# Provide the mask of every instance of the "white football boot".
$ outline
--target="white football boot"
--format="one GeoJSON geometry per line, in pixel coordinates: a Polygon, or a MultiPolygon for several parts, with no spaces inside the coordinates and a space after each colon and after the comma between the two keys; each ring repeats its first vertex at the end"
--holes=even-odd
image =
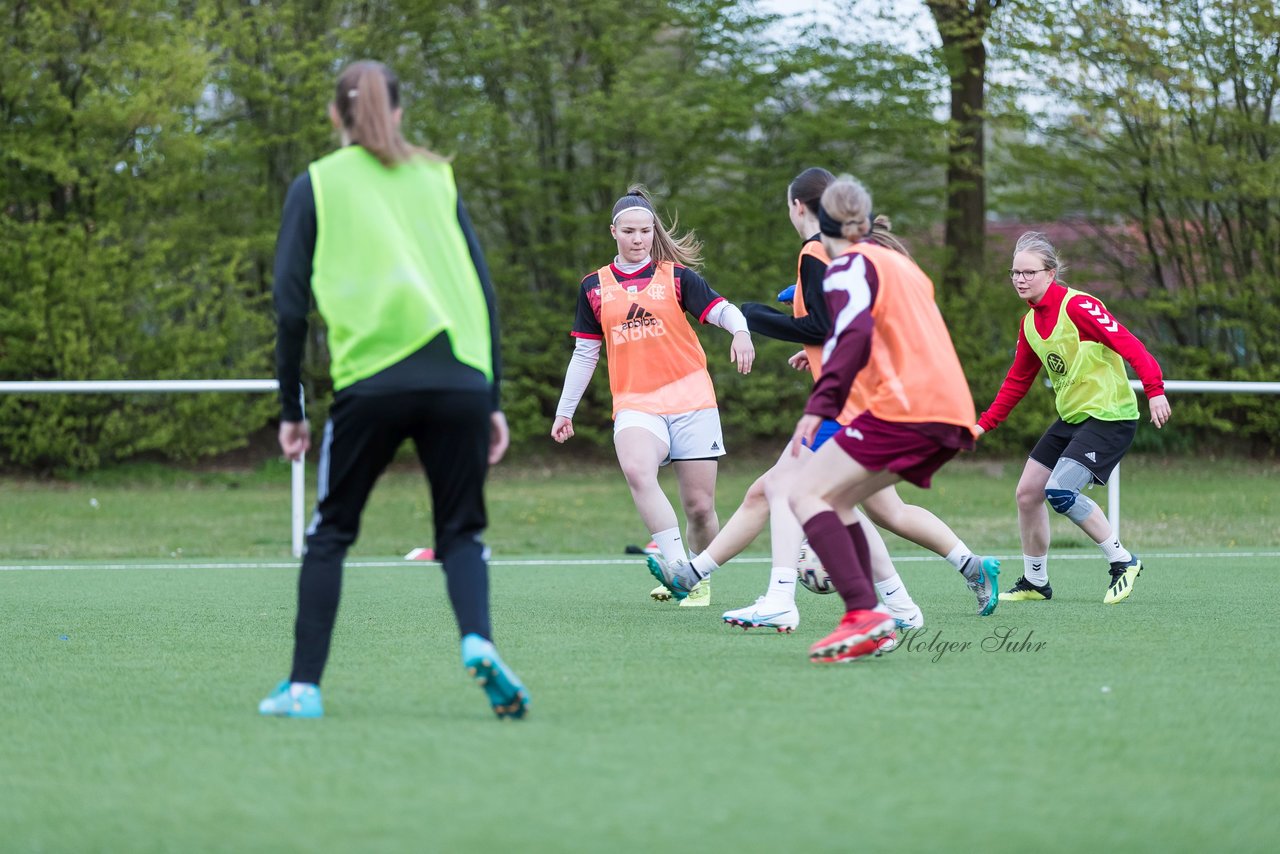
{"type": "Polygon", "coordinates": [[[795,602],[760,596],[753,605],[738,609],[726,611],[722,616],[723,621],[730,625],[739,626],[745,630],[753,628],[772,628],[781,633],[790,633],[799,626],[800,618],[795,602]]]}

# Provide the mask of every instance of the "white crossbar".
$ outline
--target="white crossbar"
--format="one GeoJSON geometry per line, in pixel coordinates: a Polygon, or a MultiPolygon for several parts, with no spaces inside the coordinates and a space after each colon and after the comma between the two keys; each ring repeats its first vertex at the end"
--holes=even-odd
{"type": "MultiPolygon", "coordinates": [[[[32,381],[28,382],[0,381],[0,393],[23,394],[153,393],[222,392],[276,392],[279,386],[276,379],[245,379],[241,380],[69,381],[32,381]]],[[[292,550],[295,557],[301,557],[304,541],[305,507],[305,461],[301,459],[292,463],[291,480],[291,518],[292,550]]]]}
{"type": "MultiPolygon", "coordinates": [[[[1166,392],[1213,393],[1280,394],[1280,382],[1203,381],[1189,381],[1165,380],[1164,385],[1166,392]]],[[[1115,537],[1120,538],[1120,467],[1117,463],[1108,482],[1108,519],[1115,537]]],[[[1136,391],[1143,391],[1143,386],[1140,380],[1130,380],[1130,386],[1136,391]]]]}
{"type": "MultiPolygon", "coordinates": [[[[276,392],[279,384],[273,379],[248,379],[241,380],[83,381],[38,381],[26,382],[0,381],[0,393],[30,394],[35,393],[152,393],[175,392],[276,392]]],[[[1280,382],[1196,381],[1165,380],[1166,392],[1209,393],[1280,394],[1280,382]]],[[[293,556],[301,556],[304,539],[305,512],[304,508],[305,462],[301,460],[292,463],[291,494],[293,556]]],[[[1108,482],[1108,517],[1115,536],[1119,537],[1120,517],[1120,480],[1118,464],[1108,482]]],[[[1129,385],[1139,392],[1142,388],[1141,381],[1131,380],[1129,385]]]]}
{"type": "Polygon", "coordinates": [[[251,379],[247,380],[168,380],[146,381],[60,381],[0,382],[0,393],[145,393],[218,391],[275,392],[278,388],[278,382],[273,379],[265,380],[251,379]]]}

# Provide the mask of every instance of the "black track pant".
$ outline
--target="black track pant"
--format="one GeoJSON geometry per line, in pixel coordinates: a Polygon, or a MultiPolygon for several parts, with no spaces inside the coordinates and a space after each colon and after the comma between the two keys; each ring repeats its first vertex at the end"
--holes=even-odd
{"type": "Polygon", "coordinates": [[[318,684],[328,657],[340,593],[344,557],[359,533],[361,515],[373,486],[406,438],[413,441],[431,489],[437,559],[442,561],[449,595],[461,635],[475,633],[490,640],[488,565],[481,535],[487,523],[483,492],[490,434],[491,395],[487,392],[455,391],[417,391],[374,395],[339,395],[331,411],[320,454],[318,508],[310,526],[300,573],[292,681],[318,684]]]}

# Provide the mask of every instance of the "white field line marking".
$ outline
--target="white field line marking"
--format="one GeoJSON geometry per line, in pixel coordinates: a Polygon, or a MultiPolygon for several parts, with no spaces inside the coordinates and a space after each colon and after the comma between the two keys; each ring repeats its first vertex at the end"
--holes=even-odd
{"type": "MultiPolygon", "coordinates": [[[[54,563],[0,564],[0,571],[135,570],[176,570],[298,569],[298,560],[284,561],[172,562],[165,563],[121,562],[99,563],[54,563]]],[[[491,559],[490,566],[613,566],[642,564],[641,556],[629,556],[624,558],[546,559],[491,559]]],[[[1246,559],[1280,559],[1280,551],[1217,551],[1213,552],[1143,552],[1139,556],[1143,558],[1170,560],[1217,558],[1246,559]]],[[[392,560],[350,560],[344,565],[349,568],[411,568],[436,563],[431,561],[392,560]]],[[[940,561],[935,555],[894,556],[895,563],[908,563],[940,561]]],[[[1052,554],[1053,560],[1102,560],[1098,554],[1052,554]]],[[[734,563],[766,564],[773,562],[767,557],[734,558],[734,563]]],[[[1016,561],[1022,555],[994,555],[1001,561],[1016,561]]]]}

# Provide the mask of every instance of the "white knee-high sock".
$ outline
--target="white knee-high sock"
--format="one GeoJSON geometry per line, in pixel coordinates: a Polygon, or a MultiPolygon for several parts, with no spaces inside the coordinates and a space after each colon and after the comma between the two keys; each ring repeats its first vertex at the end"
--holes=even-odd
{"type": "Polygon", "coordinates": [[[1109,563],[1115,563],[1120,562],[1127,563],[1132,560],[1132,554],[1122,545],[1117,537],[1113,535],[1097,543],[1109,563]]]}
{"type": "Polygon", "coordinates": [[[973,555],[972,552],[963,541],[959,541],[956,545],[944,558],[959,571],[963,572],[966,564],[973,555]]]}
{"type": "Polygon", "coordinates": [[[673,527],[652,534],[653,539],[665,559],[669,562],[677,560],[688,560],[688,555],[685,549],[679,527],[673,527]]]}
{"type": "Polygon", "coordinates": [[[914,608],[915,604],[899,574],[895,573],[888,578],[874,583],[874,587],[885,605],[896,611],[914,608]]]}
{"type": "Polygon", "coordinates": [[[769,584],[766,595],[769,600],[790,606],[794,604],[795,600],[797,581],[797,575],[795,567],[772,567],[769,584]]]}
{"type": "Polygon", "coordinates": [[[1047,564],[1047,555],[1033,556],[1024,554],[1024,577],[1032,583],[1038,586],[1043,586],[1048,583],[1047,564]]]}

